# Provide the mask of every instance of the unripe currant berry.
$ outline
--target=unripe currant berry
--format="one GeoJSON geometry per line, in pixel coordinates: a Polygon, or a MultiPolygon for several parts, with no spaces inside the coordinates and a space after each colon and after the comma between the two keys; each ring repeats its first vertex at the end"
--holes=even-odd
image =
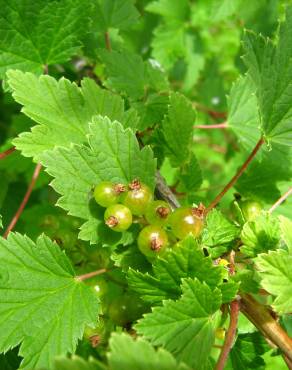
{"type": "Polygon", "coordinates": [[[108,314],[111,320],[116,324],[120,326],[124,326],[140,318],[145,311],[145,303],[137,296],[134,294],[126,293],[121,296],[115,297],[110,304],[108,310],[108,314]]]}
{"type": "Polygon", "coordinates": [[[126,230],[131,226],[132,222],[132,214],[129,208],[121,204],[116,204],[107,208],[104,215],[104,219],[107,226],[113,230],[119,232],[125,231],[126,230]]]}
{"type": "Polygon", "coordinates": [[[198,237],[200,235],[203,228],[203,222],[202,213],[200,209],[198,212],[198,208],[193,207],[193,208],[182,207],[177,209],[170,215],[169,219],[169,223],[171,227],[172,231],[176,237],[180,239],[184,239],[188,234],[192,234],[194,237],[198,237]]]}
{"type": "Polygon", "coordinates": [[[162,255],[168,247],[168,237],[166,232],[160,227],[156,225],[149,225],[142,229],[138,237],[138,246],[140,250],[144,255],[150,259],[150,260],[154,258],[158,255],[162,255]]]}
{"type": "Polygon", "coordinates": [[[121,184],[114,184],[110,182],[102,182],[97,185],[96,186],[94,190],[94,197],[96,201],[100,206],[105,207],[118,203],[119,198],[122,193],[126,191],[126,189],[125,185],[121,184]]]}
{"type": "Polygon", "coordinates": [[[153,195],[151,191],[148,186],[142,183],[138,180],[137,179],[132,181],[129,185],[129,191],[123,195],[122,199],[122,203],[128,207],[131,211],[133,215],[135,215],[140,216],[144,214],[149,202],[151,202],[153,198],[153,195]]]}
{"type": "Polygon", "coordinates": [[[252,200],[245,200],[240,203],[240,205],[244,219],[247,221],[251,221],[255,220],[256,217],[259,216],[262,210],[262,206],[259,202],[252,200]]]}
{"type": "Polygon", "coordinates": [[[168,221],[168,217],[171,212],[171,209],[167,202],[160,200],[157,200],[150,202],[146,210],[145,217],[148,223],[151,224],[162,226],[166,225],[168,221]]]}

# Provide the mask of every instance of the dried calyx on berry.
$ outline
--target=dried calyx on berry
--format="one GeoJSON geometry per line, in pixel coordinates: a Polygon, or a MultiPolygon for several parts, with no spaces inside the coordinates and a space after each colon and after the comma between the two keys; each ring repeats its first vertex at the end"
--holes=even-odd
{"type": "Polygon", "coordinates": [[[94,197],[96,201],[100,206],[105,207],[118,203],[120,198],[120,195],[126,191],[126,186],[122,184],[118,183],[119,184],[114,184],[111,182],[109,182],[105,181],[107,182],[102,182],[97,185],[96,186],[94,190],[94,197]]]}
{"type": "Polygon", "coordinates": [[[175,210],[169,217],[169,223],[171,227],[173,234],[179,239],[184,239],[188,234],[192,234],[194,237],[198,237],[201,233],[203,228],[203,223],[205,208],[201,203],[198,207],[182,207],[175,210]]]}
{"type": "Polygon", "coordinates": [[[132,214],[130,210],[125,206],[121,204],[116,204],[107,208],[104,215],[105,224],[113,230],[116,231],[121,232],[127,230],[132,224],[132,214]]]}
{"type": "Polygon", "coordinates": [[[150,202],[147,208],[145,213],[145,217],[148,223],[151,224],[162,226],[166,226],[168,221],[168,217],[171,213],[171,209],[168,203],[164,201],[160,200],[157,200],[150,202]]]}
{"type": "Polygon", "coordinates": [[[153,196],[152,192],[148,186],[140,182],[140,180],[136,179],[130,183],[128,187],[129,191],[122,195],[122,203],[130,209],[133,215],[140,216],[144,214],[146,209],[148,205],[152,200],[153,196]]]}
{"type": "Polygon", "coordinates": [[[147,258],[151,259],[155,258],[158,254],[161,255],[166,249],[169,243],[167,233],[160,227],[156,225],[149,225],[142,229],[138,237],[138,246],[140,250],[147,258]]]}

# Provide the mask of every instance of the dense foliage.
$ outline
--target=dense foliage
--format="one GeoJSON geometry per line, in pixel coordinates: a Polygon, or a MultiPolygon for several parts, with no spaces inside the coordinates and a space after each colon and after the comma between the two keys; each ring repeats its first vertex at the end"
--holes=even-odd
{"type": "Polygon", "coordinates": [[[292,368],[292,240],[292,155],[292,4],[287,0],[0,0],[0,77],[2,81],[0,100],[0,275],[0,369],[148,370],[279,369],[292,368]]]}

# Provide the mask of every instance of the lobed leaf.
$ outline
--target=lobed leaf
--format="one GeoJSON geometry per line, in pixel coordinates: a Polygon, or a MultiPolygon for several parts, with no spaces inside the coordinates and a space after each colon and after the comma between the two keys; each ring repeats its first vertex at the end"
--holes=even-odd
{"type": "Polygon", "coordinates": [[[89,24],[89,16],[91,8],[91,2],[87,0],[69,0],[55,1],[37,0],[33,1],[27,0],[0,0],[0,77],[4,78],[5,72],[11,68],[34,72],[39,74],[42,73],[44,66],[53,64],[66,62],[69,58],[80,50],[81,44],[81,40],[87,31],[83,24],[89,24]]]}
{"type": "Polygon", "coordinates": [[[112,370],[147,370],[151,368],[158,370],[188,370],[189,368],[183,364],[178,364],[174,357],[170,353],[163,349],[155,350],[153,346],[148,342],[140,338],[134,340],[131,336],[124,333],[115,333],[111,335],[110,344],[110,351],[108,355],[109,368],[112,370]]]}
{"type": "Polygon", "coordinates": [[[77,279],[69,260],[61,250],[45,236],[38,237],[35,245],[28,237],[18,234],[10,233],[7,240],[0,238],[0,252],[1,260],[6,262],[1,264],[0,271],[0,283],[1,287],[0,310],[1,315],[0,324],[1,332],[6,334],[0,338],[0,351],[4,352],[20,344],[19,354],[24,357],[20,369],[45,368],[51,368],[55,356],[74,352],[78,341],[82,336],[85,325],[92,325],[96,322],[98,311],[98,301],[93,291],[77,279]]]}
{"type": "Polygon", "coordinates": [[[291,313],[292,307],[292,270],[291,272],[292,255],[284,250],[277,250],[275,251],[271,251],[267,254],[261,254],[255,259],[256,265],[260,272],[261,279],[261,284],[263,288],[276,297],[272,305],[272,306],[278,314],[291,313]]]}
{"type": "Polygon", "coordinates": [[[84,79],[81,84],[80,88],[75,84],[64,78],[57,81],[52,76],[42,76],[38,77],[30,73],[25,73],[15,70],[10,70],[7,74],[8,78],[8,82],[13,91],[13,96],[16,101],[23,105],[22,112],[39,124],[34,126],[30,132],[21,133],[18,138],[14,139],[13,144],[21,151],[24,156],[32,157],[39,161],[42,153],[46,150],[51,149],[58,145],[69,147],[72,143],[79,144],[86,142],[86,136],[89,132],[89,123],[94,115],[108,116],[112,120],[117,120],[127,127],[135,129],[137,122],[136,114],[131,110],[125,112],[123,99],[101,88],[91,79],[84,79]]]}
{"type": "Polygon", "coordinates": [[[163,306],[153,308],[152,313],[145,314],[135,327],[138,333],[151,341],[152,345],[161,345],[175,355],[178,360],[184,362],[191,367],[199,370],[205,368],[214,340],[214,329],[216,326],[216,317],[221,304],[221,294],[219,289],[213,290],[205,284],[196,279],[184,279],[182,287],[183,293],[182,297],[176,301],[169,300],[163,302],[163,306]]]}
{"type": "Polygon", "coordinates": [[[198,281],[206,283],[211,289],[217,288],[222,290],[222,300],[227,303],[233,299],[239,286],[234,282],[223,283],[224,271],[222,267],[214,265],[210,257],[205,257],[203,252],[193,237],[190,236],[171,249],[164,258],[157,259],[153,264],[153,273],[143,273],[130,269],[128,273],[128,283],[131,289],[137,292],[146,301],[154,305],[161,305],[162,301],[166,299],[176,299],[180,297],[182,292],[182,279],[189,277],[198,279],[198,281]]]}

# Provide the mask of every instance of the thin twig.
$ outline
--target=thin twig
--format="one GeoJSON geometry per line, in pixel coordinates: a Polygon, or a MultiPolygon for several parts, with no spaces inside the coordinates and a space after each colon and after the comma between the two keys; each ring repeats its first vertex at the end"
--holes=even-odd
{"type": "MultiPolygon", "coordinates": [[[[227,331],[222,349],[215,368],[217,370],[223,370],[229,354],[233,345],[236,334],[236,332],[238,321],[239,314],[240,310],[239,300],[237,298],[230,303],[230,321],[229,326],[227,331]]],[[[235,252],[231,250],[230,257],[230,261],[229,274],[234,276],[235,272],[235,252]]]]}
{"type": "Polygon", "coordinates": [[[16,149],[17,148],[14,147],[10,148],[5,151],[1,153],[0,154],[0,160],[3,159],[15,151],[16,149]]]}
{"type": "Polygon", "coordinates": [[[215,111],[199,103],[195,102],[194,101],[193,106],[196,108],[201,111],[206,113],[213,118],[217,119],[218,118],[226,118],[227,114],[224,112],[215,111]]]}
{"type": "Polygon", "coordinates": [[[104,35],[105,39],[105,42],[106,48],[108,51],[112,51],[111,43],[109,33],[107,30],[104,35]]]}
{"type": "Polygon", "coordinates": [[[106,270],[108,269],[103,268],[103,269],[98,270],[81,275],[77,276],[76,275],[76,279],[81,280],[79,281],[83,281],[85,280],[102,274],[108,271],[106,270]]]}
{"type": "Polygon", "coordinates": [[[225,364],[228,358],[229,353],[232,347],[236,333],[237,326],[238,322],[238,318],[240,309],[239,300],[235,299],[230,304],[230,321],[228,329],[226,334],[225,339],[222,350],[218,359],[217,363],[215,367],[216,370],[223,370],[225,366],[225,364]]]}
{"type": "Polygon", "coordinates": [[[225,122],[218,124],[202,125],[194,125],[193,128],[202,129],[224,129],[228,128],[228,126],[227,122],[225,122]]]}
{"type": "Polygon", "coordinates": [[[41,164],[37,164],[34,171],[32,178],[24,197],[18,209],[7,228],[3,236],[6,239],[11,230],[12,231],[21,215],[29,199],[37,179],[40,173],[42,166],[41,164]]]}
{"type": "Polygon", "coordinates": [[[276,201],[273,206],[269,209],[269,213],[271,213],[287,199],[292,193],[292,187],[290,187],[287,192],[276,201]]]}
{"type": "Polygon", "coordinates": [[[247,159],[235,175],[224,188],[210,204],[207,208],[206,207],[205,214],[206,214],[217,205],[229,189],[231,189],[236,182],[239,178],[244,172],[247,168],[250,163],[254,158],[264,142],[264,141],[263,137],[257,143],[253,150],[247,159]]]}

